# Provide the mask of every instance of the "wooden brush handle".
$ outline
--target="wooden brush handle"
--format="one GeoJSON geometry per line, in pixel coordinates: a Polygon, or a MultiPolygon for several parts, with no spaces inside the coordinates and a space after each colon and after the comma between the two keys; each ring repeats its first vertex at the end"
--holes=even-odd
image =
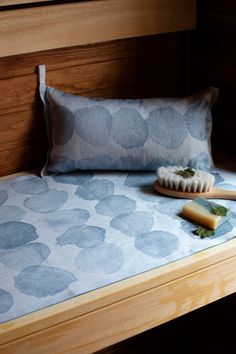
{"type": "Polygon", "coordinates": [[[223,199],[225,199],[236,200],[236,191],[223,189],[213,187],[209,192],[204,192],[206,193],[210,196],[206,197],[205,198],[223,199]]]}
{"type": "Polygon", "coordinates": [[[184,192],[180,190],[169,189],[160,185],[158,181],[157,180],[154,184],[154,189],[160,193],[168,196],[173,197],[188,199],[193,199],[197,197],[201,197],[207,199],[224,199],[228,200],[228,199],[232,200],[236,200],[236,191],[228,190],[217,188],[212,188],[207,192],[200,192],[202,193],[194,192],[184,192]]]}

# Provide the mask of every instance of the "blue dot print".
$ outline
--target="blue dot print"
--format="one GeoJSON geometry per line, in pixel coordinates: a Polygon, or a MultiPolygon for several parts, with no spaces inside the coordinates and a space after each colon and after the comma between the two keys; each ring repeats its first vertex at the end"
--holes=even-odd
{"type": "Polygon", "coordinates": [[[57,104],[55,105],[51,105],[50,110],[50,115],[51,125],[53,128],[52,130],[51,128],[52,140],[55,144],[62,145],[66,144],[71,138],[73,134],[74,126],[74,122],[75,118],[73,112],[72,112],[67,108],[57,104]]]}
{"type": "Polygon", "coordinates": [[[93,177],[93,173],[91,172],[80,171],[78,172],[71,172],[64,174],[59,174],[52,177],[55,182],[74,185],[81,185],[87,182],[93,177]]]}
{"type": "Polygon", "coordinates": [[[113,114],[112,127],[112,133],[114,141],[118,144],[127,149],[143,146],[147,139],[149,133],[147,124],[141,115],[137,110],[126,107],[123,107],[113,114]]]}
{"type": "Polygon", "coordinates": [[[175,218],[178,217],[178,216],[182,211],[183,206],[186,204],[186,200],[182,199],[178,199],[168,198],[165,197],[160,200],[159,204],[155,205],[154,204],[154,209],[155,209],[161,213],[164,214],[169,215],[175,218]]]}
{"type": "Polygon", "coordinates": [[[122,250],[118,247],[113,244],[106,243],[92,248],[83,249],[75,259],[75,263],[76,267],[86,273],[99,273],[108,274],[116,272],[120,270],[124,262],[124,258],[122,250]]]}
{"type": "Polygon", "coordinates": [[[57,243],[61,246],[68,244],[73,244],[77,246],[78,247],[84,248],[93,247],[97,246],[103,242],[105,237],[105,229],[99,227],[86,225],[79,225],[81,226],[77,226],[71,227],[61,236],[57,238],[57,243]]]}
{"type": "Polygon", "coordinates": [[[95,178],[80,186],[78,187],[75,193],[77,196],[86,200],[100,200],[114,193],[114,183],[108,180],[104,179],[99,179],[95,178]]]}
{"type": "Polygon", "coordinates": [[[149,127],[150,136],[152,140],[156,143],[161,145],[168,149],[175,149],[181,146],[186,138],[188,134],[188,130],[183,115],[176,110],[170,106],[165,107],[161,107],[156,109],[151,112],[147,120],[149,127]]]}
{"type": "Polygon", "coordinates": [[[15,277],[15,287],[21,292],[25,294],[39,298],[56,295],[58,293],[64,290],[73,282],[77,280],[75,276],[71,273],[65,270],[59,268],[48,266],[38,265],[35,265],[24,268],[20,274],[15,277]]]}
{"type": "Polygon", "coordinates": [[[4,190],[0,190],[0,206],[5,203],[5,202],[8,198],[7,192],[4,190]]]}
{"type": "Polygon", "coordinates": [[[110,224],[113,228],[118,230],[124,234],[128,236],[132,236],[134,237],[145,232],[148,232],[152,227],[154,223],[154,221],[152,215],[146,212],[137,211],[132,213],[119,215],[115,218],[111,220],[110,224]]]}
{"type": "Polygon", "coordinates": [[[6,313],[12,306],[13,304],[13,298],[11,294],[3,289],[0,288],[0,314],[6,313]]]}
{"type": "Polygon", "coordinates": [[[125,186],[131,187],[134,188],[140,188],[145,186],[149,186],[153,184],[156,179],[156,173],[154,172],[129,172],[125,180],[125,186]]]}
{"type": "Polygon", "coordinates": [[[50,159],[49,164],[47,168],[48,173],[64,173],[78,169],[77,168],[76,161],[73,160],[66,156],[54,155],[52,154],[50,159]]]}
{"type": "Polygon", "coordinates": [[[20,178],[15,180],[11,183],[11,187],[17,192],[23,194],[38,194],[47,191],[48,189],[47,183],[45,179],[38,177],[32,177],[30,178],[20,178]]]}
{"type": "Polygon", "coordinates": [[[140,158],[139,156],[135,156],[130,155],[126,156],[122,156],[116,160],[111,164],[110,169],[119,170],[145,170],[145,166],[143,162],[140,158]]]}
{"type": "Polygon", "coordinates": [[[168,232],[160,231],[150,231],[152,232],[145,233],[137,236],[135,240],[135,244],[136,248],[145,254],[151,257],[156,258],[160,258],[169,256],[177,250],[179,246],[179,241],[177,237],[173,234],[168,232]]]}
{"type": "Polygon", "coordinates": [[[200,100],[202,101],[198,101],[191,105],[185,113],[185,120],[189,130],[190,134],[195,138],[199,140],[206,140],[207,136],[207,130],[206,123],[207,125],[206,116],[207,111],[209,108],[209,103],[204,100],[200,100]]]}
{"type": "Polygon", "coordinates": [[[100,169],[108,170],[112,168],[112,166],[113,160],[111,156],[107,155],[97,155],[95,156],[94,156],[86,158],[82,158],[77,161],[78,168],[82,170],[102,170],[100,169]]]}
{"type": "Polygon", "coordinates": [[[8,222],[1,224],[0,225],[0,249],[11,249],[25,244],[38,238],[38,234],[37,234],[35,226],[34,226],[30,224],[18,221],[11,221],[13,222],[8,222]]]}
{"type": "Polygon", "coordinates": [[[159,196],[158,196],[153,187],[153,185],[145,186],[136,191],[137,196],[142,200],[148,202],[153,203],[157,203],[158,201],[159,196]]]}
{"type": "Polygon", "coordinates": [[[36,264],[40,264],[49,256],[50,252],[49,247],[42,243],[37,242],[33,242],[25,245],[23,245],[13,249],[4,250],[0,250],[0,262],[10,269],[18,271],[28,266],[36,264]]]}
{"type": "Polygon", "coordinates": [[[130,213],[136,209],[136,202],[133,200],[123,195],[113,195],[105,198],[100,201],[95,207],[97,213],[101,215],[105,215],[109,216],[114,217],[120,214],[126,213],[130,213]]]}
{"type": "Polygon", "coordinates": [[[8,205],[0,207],[0,224],[6,222],[15,221],[19,221],[23,219],[26,214],[26,212],[22,209],[19,207],[12,205],[8,205]]]}
{"type": "Polygon", "coordinates": [[[76,209],[71,209],[65,210],[67,209],[59,210],[55,211],[55,212],[44,215],[42,217],[40,220],[41,223],[45,225],[49,228],[53,230],[58,232],[63,228],[67,228],[73,225],[78,225],[83,224],[87,221],[90,216],[90,214],[87,210],[78,208],[74,208],[76,209]]]}
{"type": "Polygon", "coordinates": [[[63,205],[65,204],[68,199],[68,193],[64,191],[60,191],[55,189],[48,190],[48,191],[25,199],[24,204],[25,207],[35,212],[40,213],[45,213],[52,212],[58,209],[63,205]]]}
{"type": "Polygon", "coordinates": [[[92,145],[97,146],[103,146],[107,144],[111,129],[112,123],[112,117],[110,113],[106,108],[101,105],[95,105],[95,106],[78,109],[76,112],[75,130],[80,137],[87,142],[92,145]],[[95,125],[96,129],[93,129],[95,125]]]}
{"type": "Polygon", "coordinates": [[[162,166],[166,167],[172,164],[171,163],[171,162],[166,159],[165,159],[161,157],[154,158],[151,162],[150,162],[147,164],[145,170],[150,171],[148,170],[153,171],[154,171],[159,167],[164,167],[162,166]]]}

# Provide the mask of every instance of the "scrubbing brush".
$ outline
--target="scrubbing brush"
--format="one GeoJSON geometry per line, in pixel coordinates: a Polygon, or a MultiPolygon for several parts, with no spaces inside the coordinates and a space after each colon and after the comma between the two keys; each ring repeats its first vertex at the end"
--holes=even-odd
{"type": "Polygon", "coordinates": [[[199,170],[195,170],[191,168],[184,168],[180,166],[171,166],[167,167],[160,167],[157,171],[158,180],[161,186],[168,188],[177,190],[181,190],[184,192],[205,192],[211,189],[214,183],[215,179],[213,175],[204,171],[199,170]]]}
{"type": "Polygon", "coordinates": [[[162,194],[174,197],[193,199],[197,197],[202,197],[208,199],[229,199],[236,200],[236,191],[226,190],[213,187],[215,179],[213,175],[207,172],[198,169],[194,170],[194,169],[188,167],[184,168],[180,166],[169,166],[167,167],[162,167],[158,168],[157,172],[158,180],[154,184],[155,190],[162,194]]]}

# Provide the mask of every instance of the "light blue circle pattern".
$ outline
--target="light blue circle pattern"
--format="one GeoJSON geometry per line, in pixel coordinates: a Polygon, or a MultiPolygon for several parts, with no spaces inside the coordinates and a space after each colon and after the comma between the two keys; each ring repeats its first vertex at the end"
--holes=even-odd
{"type": "Polygon", "coordinates": [[[110,113],[106,108],[101,105],[95,105],[95,106],[83,108],[78,109],[75,113],[76,117],[75,126],[75,130],[79,136],[87,142],[95,146],[103,146],[107,144],[110,133],[112,126],[112,117],[110,113]],[[96,129],[93,128],[96,127],[96,129]]]}
{"type": "MultiPolygon", "coordinates": [[[[157,168],[160,167],[164,166],[165,167],[170,165],[173,164],[172,162],[168,161],[168,160],[161,157],[156,157],[154,158],[149,162],[148,163],[146,166],[145,170],[148,171],[156,171],[157,168]]],[[[174,150],[176,150],[175,148],[174,150]]]]}
{"type": "MultiPolygon", "coordinates": [[[[193,239],[189,241],[190,246],[187,251],[202,249],[205,241],[194,234],[195,225],[177,216],[186,201],[157,196],[151,188],[156,173],[149,173],[111,174],[111,180],[108,174],[101,173],[95,174],[84,174],[78,183],[76,174],[72,176],[69,184],[65,175],[63,179],[47,178],[48,184],[46,190],[30,196],[25,193],[21,194],[25,187],[17,186],[19,192],[15,193],[15,185],[9,182],[8,198],[12,203],[12,195],[17,197],[17,204],[22,206],[4,205],[0,207],[0,264],[6,272],[15,275],[15,286],[18,291],[33,298],[47,298],[50,302],[53,296],[59,294],[56,298],[64,298],[73,291],[81,287],[87,291],[87,284],[91,284],[93,278],[98,287],[109,279],[117,279],[127,275],[125,266],[140,273],[147,265],[156,266],[183,256],[180,246],[186,237],[193,239]],[[69,250],[69,265],[59,264],[49,265],[55,253],[63,254],[69,250]],[[30,201],[35,207],[37,198],[39,202],[36,213],[44,215],[30,213],[31,209],[24,209],[24,200],[30,201]],[[164,214],[166,220],[173,220],[173,231],[162,230],[164,214]],[[55,183],[64,183],[64,193],[62,199],[58,189],[47,189],[55,183]],[[43,202],[40,198],[45,198],[44,203],[50,209],[46,212],[41,210],[40,203],[43,202]],[[77,194],[80,188],[84,188],[84,197],[76,198],[75,190],[77,194]],[[83,207],[70,209],[72,201],[83,207]],[[29,220],[33,216],[32,224],[20,220],[29,220]],[[133,254],[136,263],[132,264],[131,254],[133,254]],[[85,191],[85,185],[90,186],[89,191],[85,191]],[[80,274],[85,282],[80,284],[80,274]],[[70,288],[70,284],[77,282],[77,275],[79,281],[70,288]],[[7,214],[11,217],[12,222],[6,218],[7,214]],[[49,195],[50,190],[57,192],[49,195]],[[72,200],[67,199],[68,195],[72,196],[72,200]],[[125,194],[116,194],[121,191],[125,194]],[[190,247],[193,242],[195,247],[190,247]],[[31,225],[36,221],[35,226],[31,225]]],[[[214,239],[232,234],[236,216],[233,212],[231,220],[217,228],[214,239]]],[[[13,303],[13,298],[6,287],[0,295],[0,312],[4,313],[10,310],[13,303]]],[[[223,177],[218,177],[221,186],[225,188],[236,189],[234,185],[226,184],[223,177]]],[[[231,202],[227,202],[226,206],[234,210],[235,205],[231,202]]]]}
{"type": "Polygon", "coordinates": [[[163,197],[160,202],[156,205],[154,205],[154,209],[158,210],[160,213],[168,215],[174,217],[172,218],[177,218],[180,214],[182,211],[182,207],[186,204],[186,200],[182,199],[176,199],[163,197]]]}
{"type": "Polygon", "coordinates": [[[111,220],[110,224],[113,228],[118,230],[124,234],[128,236],[130,236],[134,237],[142,233],[148,232],[152,227],[154,223],[154,222],[153,218],[151,214],[146,212],[137,211],[132,213],[122,214],[118,215],[118,216],[111,220]]]}
{"type": "Polygon", "coordinates": [[[136,208],[136,202],[130,198],[127,197],[123,195],[112,195],[102,199],[95,207],[97,213],[101,215],[105,215],[109,216],[114,217],[122,213],[129,213],[135,210],[136,208]]]}
{"type": "Polygon", "coordinates": [[[133,188],[138,188],[146,186],[151,186],[149,185],[153,184],[156,179],[156,173],[152,172],[131,172],[129,173],[128,173],[124,183],[125,186],[133,188]]]}
{"type": "Polygon", "coordinates": [[[146,122],[138,111],[132,108],[123,107],[113,114],[112,121],[112,135],[115,142],[120,145],[126,149],[129,149],[137,147],[143,146],[147,139],[149,134],[148,127],[146,122]]]}
{"type": "Polygon", "coordinates": [[[101,170],[101,167],[102,165],[104,170],[110,169],[113,163],[113,161],[112,157],[106,154],[102,154],[100,155],[96,155],[92,157],[82,158],[77,161],[77,165],[80,170],[101,170]]]}
{"type": "Polygon", "coordinates": [[[187,110],[185,113],[185,121],[187,125],[189,131],[192,136],[197,139],[202,141],[207,139],[207,128],[206,123],[207,125],[206,115],[209,108],[209,107],[208,103],[204,100],[199,100],[191,105],[187,110]]]}
{"type": "Polygon", "coordinates": [[[75,264],[77,268],[87,273],[99,273],[108,274],[118,272],[121,268],[123,264],[124,260],[124,256],[122,250],[118,247],[113,244],[105,243],[96,247],[84,249],[79,253],[75,260],[75,264]]]}
{"type": "Polygon", "coordinates": [[[12,222],[8,222],[0,224],[0,249],[11,249],[25,244],[38,238],[39,237],[34,226],[28,223],[26,223],[19,221],[10,221],[12,222]]]}
{"type": "Polygon", "coordinates": [[[161,107],[156,109],[151,112],[147,121],[149,127],[150,137],[156,144],[160,144],[168,149],[175,149],[181,146],[186,138],[188,134],[188,129],[185,121],[182,114],[180,113],[172,107],[168,106],[169,107],[161,107]]]}
{"type": "Polygon", "coordinates": [[[71,227],[61,236],[57,238],[57,244],[61,246],[68,244],[73,244],[77,246],[77,247],[86,248],[93,247],[97,246],[103,242],[105,237],[105,229],[99,227],[86,225],[79,225],[81,226],[77,226],[71,227]]]}
{"type": "Polygon", "coordinates": [[[137,196],[141,199],[146,202],[155,203],[157,202],[158,198],[158,197],[157,193],[154,193],[154,190],[152,184],[151,186],[149,185],[150,186],[145,186],[136,191],[137,196]]]}
{"type": "Polygon", "coordinates": [[[47,213],[52,212],[58,209],[63,205],[65,204],[68,199],[68,193],[65,191],[61,191],[54,189],[53,189],[48,190],[48,191],[25,199],[24,204],[25,207],[37,213],[47,213]]]}
{"type": "Polygon", "coordinates": [[[12,307],[13,303],[13,298],[11,294],[3,289],[0,288],[0,315],[2,312],[2,314],[6,312],[12,307]]]}
{"type": "Polygon", "coordinates": [[[158,166],[167,164],[184,165],[191,159],[194,168],[198,167],[198,154],[203,151],[208,155],[208,159],[202,161],[204,169],[210,169],[212,165],[209,137],[211,130],[211,107],[217,95],[216,88],[210,88],[198,96],[179,98],[125,99],[112,99],[92,98],[70,95],[47,87],[47,99],[45,103],[49,112],[49,121],[47,125],[52,143],[48,164],[43,172],[47,171],[51,173],[68,172],[73,169],[109,170],[114,169],[119,170],[155,170],[158,166]]]}
{"type": "Polygon", "coordinates": [[[47,171],[49,174],[52,173],[56,174],[61,173],[65,173],[69,171],[72,171],[77,170],[77,166],[76,161],[75,161],[68,156],[63,156],[55,154],[52,154],[50,157],[49,162],[47,167],[47,171]]]}
{"type": "Polygon", "coordinates": [[[111,170],[141,170],[141,171],[146,169],[144,162],[140,160],[139,156],[136,156],[129,155],[125,156],[122,156],[113,162],[110,167],[111,170]]]}
{"type": "Polygon", "coordinates": [[[48,246],[42,243],[37,242],[33,242],[17,247],[13,249],[4,250],[0,250],[0,262],[9,268],[18,271],[28,266],[33,265],[41,264],[50,254],[50,250],[48,246]]]}
{"type": "Polygon", "coordinates": [[[4,205],[4,203],[8,198],[7,192],[4,190],[0,190],[0,207],[3,203],[4,205]]]}
{"type": "Polygon", "coordinates": [[[73,112],[71,112],[68,108],[58,105],[54,104],[56,105],[51,105],[50,109],[50,113],[51,125],[53,126],[53,130],[51,131],[52,137],[52,141],[57,144],[59,145],[63,145],[67,143],[71,138],[73,134],[74,126],[74,122],[75,118],[73,112]],[[63,134],[60,133],[63,132],[63,134]]]}
{"type": "Polygon", "coordinates": [[[114,193],[114,183],[108,180],[104,179],[99,179],[95,178],[78,187],[75,193],[77,196],[86,200],[100,200],[114,193]]]}
{"type": "Polygon", "coordinates": [[[15,180],[11,183],[11,187],[17,192],[23,194],[38,194],[44,192],[45,192],[48,190],[48,186],[46,180],[38,177],[33,177],[25,179],[21,178],[15,180]]]}
{"type": "Polygon", "coordinates": [[[90,180],[93,176],[93,173],[91,172],[80,171],[79,173],[77,172],[72,172],[64,174],[60,174],[53,176],[52,177],[55,182],[64,183],[64,184],[81,185],[85,183],[90,180]]]}
{"type": "Polygon", "coordinates": [[[76,208],[72,209],[68,209],[58,210],[54,212],[44,215],[40,220],[40,222],[48,228],[56,231],[60,231],[62,228],[69,227],[72,225],[78,225],[86,223],[89,217],[90,217],[90,213],[87,210],[79,208],[76,208]]]}
{"type": "Polygon", "coordinates": [[[40,265],[33,265],[23,269],[21,273],[15,277],[15,287],[20,291],[25,294],[39,298],[48,296],[52,296],[64,290],[73,282],[77,280],[75,276],[71,272],[55,267],[40,265]]]}
{"type": "Polygon", "coordinates": [[[6,205],[0,207],[0,224],[6,222],[15,221],[19,221],[23,219],[26,214],[26,211],[19,207],[12,205],[6,205]]]}
{"type": "Polygon", "coordinates": [[[161,231],[152,231],[150,232],[138,235],[135,240],[135,245],[137,249],[149,256],[156,258],[160,258],[169,256],[171,254],[177,250],[179,246],[179,241],[177,237],[173,234],[169,232],[161,231]]]}

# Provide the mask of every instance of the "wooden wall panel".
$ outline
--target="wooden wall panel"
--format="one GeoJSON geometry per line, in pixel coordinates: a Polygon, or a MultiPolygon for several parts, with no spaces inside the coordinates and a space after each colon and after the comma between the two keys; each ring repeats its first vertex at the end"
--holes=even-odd
{"type": "Polygon", "coordinates": [[[58,48],[68,47],[134,37],[194,29],[196,24],[196,0],[101,0],[97,1],[91,0],[89,1],[81,1],[70,3],[60,3],[52,5],[0,11],[0,57],[58,48]]]}
{"type": "Polygon", "coordinates": [[[23,5],[27,4],[40,3],[44,2],[45,3],[49,1],[54,1],[52,0],[1,0],[0,5],[1,6],[7,6],[16,5],[20,5],[24,4],[23,5]]]}
{"type": "Polygon", "coordinates": [[[41,103],[38,94],[38,88],[37,65],[45,63],[47,67],[47,84],[71,93],[96,97],[129,98],[184,95],[186,83],[185,71],[186,53],[186,36],[184,32],[175,33],[114,41],[98,44],[46,51],[36,53],[0,58],[0,94],[1,98],[0,113],[0,174],[3,175],[41,166],[45,160],[48,146],[41,103]]]}
{"type": "Polygon", "coordinates": [[[236,157],[236,138],[235,140],[236,124],[235,106],[236,96],[236,48],[235,44],[236,32],[236,9],[234,0],[227,0],[223,2],[219,0],[199,0],[198,28],[194,51],[195,64],[191,74],[192,80],[192,88],[197,89],[211,85],[219,87],[219,98],[213,110],[213,127],[212,142],[214,147],[222,149],[236,157]]]}

